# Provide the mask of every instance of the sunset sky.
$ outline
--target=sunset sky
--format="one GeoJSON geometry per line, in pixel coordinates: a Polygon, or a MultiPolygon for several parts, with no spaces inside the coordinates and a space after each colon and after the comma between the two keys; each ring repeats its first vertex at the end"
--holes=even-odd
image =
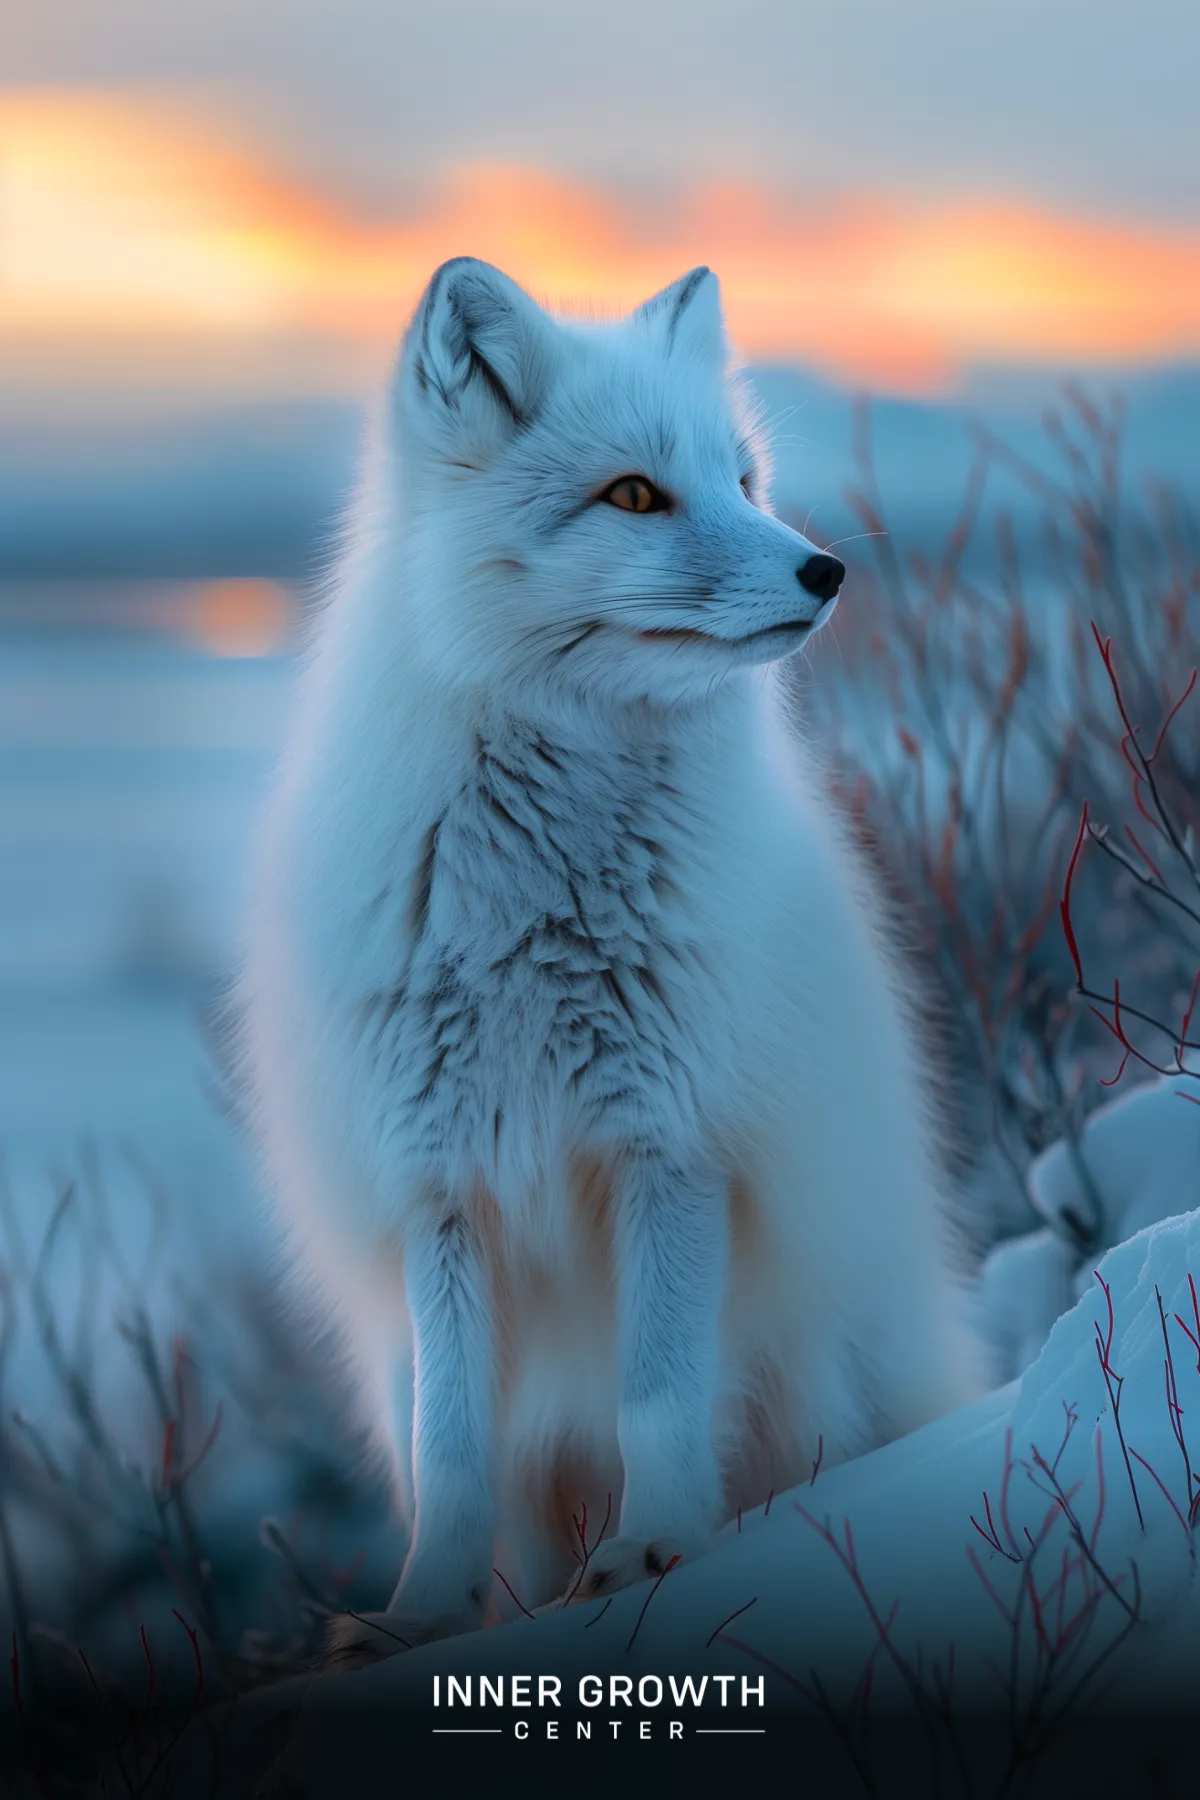
{"type": "Polygon", "coordinates": [[[208,0],[204,8],[163,8],[149,0],[105,0],[71,13],[0,0],[0,377],[15,398],[49,406],[173,396],[193,405],[280,394],[358,393],[377,372],[434,265],[463,251],[493,260],[549,301],[622,310],[699,261],[718,270],[734,337],[755,360],[793,360],[846,384],[911,394],[950,394],[969,368],[1144,366],[1200,358],[1200,154],[1194,108],[1200,8],[1158,0],[1134,9],[1115,0],[810,4],[810,0],[579,5],[543,0],[447,0],[419,10],[393,0],[208,0]]]}

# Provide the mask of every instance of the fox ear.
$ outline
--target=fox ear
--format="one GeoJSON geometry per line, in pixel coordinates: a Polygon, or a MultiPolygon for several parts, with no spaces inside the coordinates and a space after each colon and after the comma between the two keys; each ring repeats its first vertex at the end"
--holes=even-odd
{"type": "Polygon", "coordinates": [[[718,279],[709,268],[702,266],[691,271],[644,303],[633,315],[633,319],[661,335],[669,352],[680,351],[724,364],[728,355],[718,279]]]}
{"type": "Polygon", "coordinates": [[[472,258],[460,257],[443,264],[433,275],[406,335],[398,375],[399,401],[404,412],[457,442],[464,433],[480,447],[488,440],[507,437],[531,424],[552,378],[558,346],[555,324],[514,281],[490,265],[472,258]]]}

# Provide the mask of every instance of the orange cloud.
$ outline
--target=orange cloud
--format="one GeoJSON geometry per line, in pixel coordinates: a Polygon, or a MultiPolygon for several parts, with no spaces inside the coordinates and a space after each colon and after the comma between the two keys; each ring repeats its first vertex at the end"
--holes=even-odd
{"type": "Polygon", "coordinates": [[[707,261],[721,275],[732,334],[751,357],[801,360],[847,382],[914,392],[946,387],[971,363],[1144,363],[1200,354],[1200,233],[1083,218],[985,199],[937,205],[864,194],[804,203],[763,185],[697,189],[658,212],[547,172],[489,165],[451,171],[422,204],[381,225],[279,176],[175,107],[96,94],[8,93],[0,103],[0,329],[7,359],[86,383],[90,374],[252,390],[268,380],[296,392],[355,382],[395,339],[431,270],[448,255],[471,252],[501,265],[538,295],[559,304],[627,309],[690,266],[707,261]]]}

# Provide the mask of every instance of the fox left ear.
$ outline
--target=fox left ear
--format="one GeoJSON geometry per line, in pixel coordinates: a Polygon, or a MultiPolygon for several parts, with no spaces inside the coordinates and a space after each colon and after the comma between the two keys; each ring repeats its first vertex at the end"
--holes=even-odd
{"type": "Polygon", "coordinates": [[[728,357],[728,344],[725,331],[718,278],[705,265],[691,271],[644,303],[633,315],[634,320],[644,323],[663,335],[669,352],[680,350],[687,354],[702,355],[723,364],[728,357]]]}
{"type": "Polygon", "coordinates": [[[399,372],[400,399],[406,413],[438,442],[456,443],[466,436],[482,450],[530,424],[550,383],[556,359],[557,334],[553,322],[518,285],[495,268],[474,258],[460,257],[442,265],[430,281],[406,337],[399,372]]]}

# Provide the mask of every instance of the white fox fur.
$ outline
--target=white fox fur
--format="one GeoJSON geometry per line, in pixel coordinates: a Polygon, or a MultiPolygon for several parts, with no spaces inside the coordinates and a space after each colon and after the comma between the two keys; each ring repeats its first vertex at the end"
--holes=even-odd
{"type": "Polygon", "coordinates": [[[352,535],[307,658],[292,741],[267,820],[242,984],[243,1058],[275,1202],[310,1290],[339,1333],[411,1525],[409,1551],[386,1617],[406,1642],[457,1632],[483,1620],[500,1538],[510,1583],[529,1610],[569,1591],[588,1596],[705,1549],[722,1522],[809,1474],[820,1442],[827,1465],[915,1428],[979,1391],[954,1265],[930,1076],[877,896],[832,813],[819,767],[788,727],[776,667],[829,612],[796,578],[815,547],[770,514],[763,449],[729,363],[715,278],[697,270],[618,324],[552,319],[499,271],[464,257],[437,271],[409,329],[362,484],[352,535]],[[587,1502],[592,1540],[612,1494],[613,1524],[579,1582],[571,1517],[587,1502]],[[643,513],[608,503],[610,483],[644,477],[670,504],[643,513]]]}

